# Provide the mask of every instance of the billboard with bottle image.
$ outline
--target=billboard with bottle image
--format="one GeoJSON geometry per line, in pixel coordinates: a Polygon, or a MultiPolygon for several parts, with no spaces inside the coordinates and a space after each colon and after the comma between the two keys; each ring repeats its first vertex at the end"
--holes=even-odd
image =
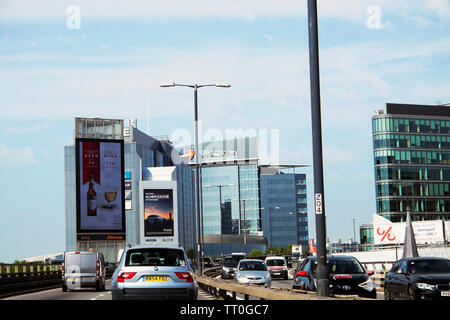
{"type": "Polygon", "coordinates": [[[124,199],[124,179],[123,175],[124,169],[123,140],[76,139],[76,172],[77,204],[77,233],[90,232],[125,232],[124,199]]]}

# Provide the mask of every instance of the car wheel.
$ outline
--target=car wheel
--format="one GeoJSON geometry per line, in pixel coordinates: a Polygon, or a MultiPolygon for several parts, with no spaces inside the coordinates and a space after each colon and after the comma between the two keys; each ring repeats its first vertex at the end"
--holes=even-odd
{"type": "Polygon", "coordinates": [[[408,289],[408,296],[409,300],[413,300],[412,301],[416,300],[416,297],[415,292],[412,286],[409,286],[408,289]]]}
{"type": "Polygon", "coordinates": [[[68,286],[64,285],[62,287],[62,292],[67,292],[67,287],[68,286]]]}

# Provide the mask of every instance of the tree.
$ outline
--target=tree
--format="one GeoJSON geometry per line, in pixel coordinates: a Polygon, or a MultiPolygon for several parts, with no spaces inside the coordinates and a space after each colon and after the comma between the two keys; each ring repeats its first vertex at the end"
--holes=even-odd
{"type": "Polygon", "coordinates": [[[286,251],[286,248],[283,247],[279,247],[277,251],[277,254],[282,256],[285,255],[286,251]]]}
{"type": "Polygon", "coordinates": [[[271,247],[267,247],[265,251],[265,254],[266,256],[270,254],[277,254],[277,249],[273,246],[269,246],[271,247]]]}
{"type": "Polygon", "coordinates": [[[263,254],[261,250],[257,249],[254,249],[250,252],[249,257],[250,258],[257,258],[263,256],[263,254]]]}

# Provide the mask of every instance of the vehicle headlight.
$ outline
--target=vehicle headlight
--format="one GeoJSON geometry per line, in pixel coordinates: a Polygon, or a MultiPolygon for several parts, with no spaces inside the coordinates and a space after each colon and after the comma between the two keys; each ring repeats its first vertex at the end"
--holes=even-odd
{"type": "Polygon", "coordinates": [[[368,291],[372,291],[374,288],[374,286],[371,280],[372,279],[368,279],[368,280],[360,284],[359,283],[359,287],[360,287],[368,291]]]}
{"type": "Polygon", "coordinates": [[[268,272],[266,273],[264,278],[267,279],[271,278],[270,277],[270,273],[268,272]]]}
{"type": "Polygon", "coordinates": [[[434,290],[436,287],[436,285],[433,285],[425,283],[417,283],[417,287],[420,289],[425,290],[434,290]]]}

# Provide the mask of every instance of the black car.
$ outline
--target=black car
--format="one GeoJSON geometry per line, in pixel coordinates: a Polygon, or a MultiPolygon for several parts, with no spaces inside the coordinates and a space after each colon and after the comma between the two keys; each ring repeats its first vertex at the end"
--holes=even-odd
{"type": "Polygon", "coordinates": [[[433,300],[450,299],[450,262],[447,258],[427,257],[410,258],[400,259],[385,276],[384,287],[384,298],[387,300],[399,299],[416,300],[433,300]]]}
{"type": "MultiPolygon", "coordinates": [[[[330,294],[355,295],[362,297],[376,299],[376,289],[369,276],[374,274],[373,270],[366,272],[364,268],[356,258],[349,256],[328,256],[327,261],[329,272],[330,294]]],[[[313,291],[317,290],[316,284],[317,256],[305,258],[294,273],[293,289],[313,291]]]]}

